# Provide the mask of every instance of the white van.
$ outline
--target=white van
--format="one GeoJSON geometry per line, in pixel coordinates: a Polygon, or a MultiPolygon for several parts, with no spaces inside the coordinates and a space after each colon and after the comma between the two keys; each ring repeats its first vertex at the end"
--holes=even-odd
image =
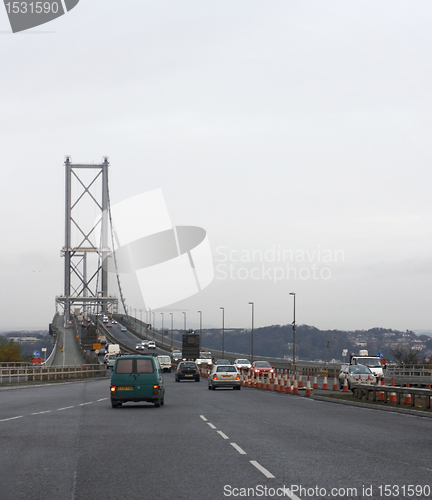
{"type": "Polygon", "coordinates": [[[170,356],[166,355],[159,355],[158,358],[160,365],[163,371],[167,371],[170,373],[171,373],[172,363],[171,365],[171,360],[170,356]]]}

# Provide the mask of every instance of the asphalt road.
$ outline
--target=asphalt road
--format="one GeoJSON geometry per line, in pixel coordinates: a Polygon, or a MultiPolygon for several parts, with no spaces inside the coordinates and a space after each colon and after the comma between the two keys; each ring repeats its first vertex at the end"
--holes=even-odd
{"type": "Polygon", "coordinates": [[[0,390],[0,500],[35,499],[63,500],[116,499],[167,499],[280,498],[344,499],[353,498],[432,498],[428,489],[432,486],[432,419],[316,401],[302,397],[244,388],[239,392],[229,389],[207,390],[207,379],[175,383],[172,374],[165,374],[166,390],[165,405],[159,408],[147,403],[129,403],[112,410],[109,399],[109,379],[0,390]],[[417,495],[408,495],[410,485],[417,486],[417,495]]]}

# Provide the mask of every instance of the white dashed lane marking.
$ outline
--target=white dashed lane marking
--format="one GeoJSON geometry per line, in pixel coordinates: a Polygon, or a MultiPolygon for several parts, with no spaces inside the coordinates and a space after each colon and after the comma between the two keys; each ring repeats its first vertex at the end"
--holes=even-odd
{"type": "Polygon", "coordinates": [[[266,469],[260,465],[257,461],[252,460],[249,462],[253,465],[268,478],[273,478],[276,477],[272,474],[266,469]]]}
{"type": "Polygon", "coordinates": [[[16,419],[23,418],[23,416],[17,416],[13,417],[0,420],[0,422],[12,420],[16,419]]]}
{"type": "Polygon", "coordinates": [[[49,413],[52,411],[48,410],[50,411],[44,411],[31,413],[31,415],[37,415],[42,414],[49,413]]]}
{"type": "Polygon", "coordinates": [[[70,407],[65,407],[57,409],[59,411],[69,409],[74,408],[74,406],[68,406],[70,407]]]}
{"type": "MultiPolygon", "coordinates": [[[[254,460],[250,460],[251,464],[264,475],[268,478],[275,478],[275,476],[269,471],[256,461],[254,460]]],[[[247,454],[242,448],[235,443],[231,442],[231,446],[240,454],[245,455],[247,454]]],[[[200,418],[208,424],[212,429],[217,429],[212,423],[208,422],[204,415],[200,415],[200,418]]],[[[291,500],[301,500],[297,496],[288,490],[291,500]]],[[[221,431],[216,432],[224,439],[230,439],[225,433],[221,431]]]]}
{"type": "Polygon", "coordinates": [[[241,454],[246,454],[246,452],[240,447],[235,443],[229,443],[241,454]]]}

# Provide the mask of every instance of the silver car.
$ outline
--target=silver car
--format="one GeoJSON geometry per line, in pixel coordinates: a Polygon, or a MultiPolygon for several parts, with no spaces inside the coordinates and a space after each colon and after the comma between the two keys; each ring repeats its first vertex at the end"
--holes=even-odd
{"type": "Polygon", "coordinates": [[[234,365],[215,365],[212,370],[208,379],[208,390],[214,390],[218,387],[231,387],[234,389],[241,390],[241,379],[240,374],[237,369],[234,365]]]}
{"type": "Polygon", "coordinates": [[[356,385],[359,383],[367,383],[376,384],[376,378],[372,372],[367,366],[359,365],[347,365],[341,372],[339,376],[339,383],[340,389],[343,389],[345,378],[346,375],[347,381],[348,389],[352,389],[356,385]]]}

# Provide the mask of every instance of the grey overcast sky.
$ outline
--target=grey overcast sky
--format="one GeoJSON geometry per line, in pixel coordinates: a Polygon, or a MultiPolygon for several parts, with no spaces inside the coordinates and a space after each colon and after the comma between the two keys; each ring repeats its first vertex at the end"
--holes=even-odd
{"type": "MultiPolygon", "coordinates": [[[[432,245],[431,189],[432,185],[432,2],[422,1],[222,0],[82,0],[69,14],[26,32],[12,34],[5,10],[0,8],[1,93],[0,134],[1,194],[0,329],[47,328],[55,312],[55,297],[63,292],[64,262],[59,253],[64,243],[64,157],[70,154],[73,162],[100,162],[105,154],[110,158],[110,194],[112,203],[161,187],[174,225],[197,225],[206,229],[214,258],[215,280],[200,293],[164,309],[166,325],[169,311],[174,311],[174,327],[183,327],[183,310],[187,313],[188,327],[197,327],[201,309],[204,326],[221,326],[221,307],[225,307],[225,327],[251,327],[251,300],[255,305],[255,326],[292,322],[293,298],[288,293],[296,292],[296,321],[323,329],[367,329],[375,326],[398,329],[432,329],[431,311],[432,245]]],[[[139,300],[131,294],[126,300],[131,307],[140,308],[139,300]]],[[[160,311],[156,312],[156,327],[161,325],[160,311]]]]}

